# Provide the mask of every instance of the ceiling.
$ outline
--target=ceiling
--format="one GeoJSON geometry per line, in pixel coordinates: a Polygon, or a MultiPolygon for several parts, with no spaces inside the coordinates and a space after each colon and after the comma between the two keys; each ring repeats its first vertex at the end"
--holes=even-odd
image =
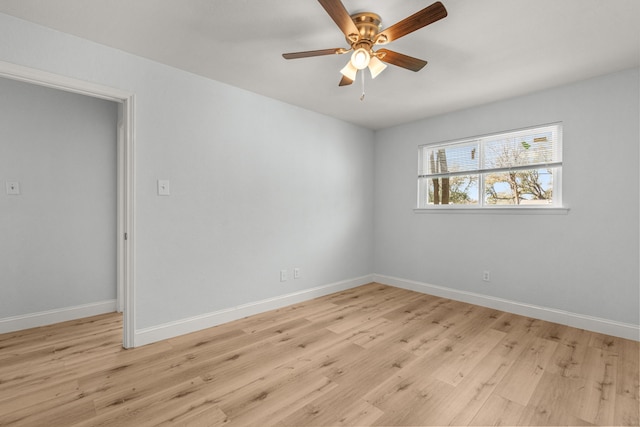
{"type": "MultiPolygon", "coordinates": [[[[379,129],[423,118],[536,91],[640,65],[640,0],[441,0],[449,12],[447,17],[384,47],[428,61],[428,65],[417,73],[390,65],[376,80],[365,79],[366,97],[361,101],[361,81],[339,88],[340,72],[350,55],[336,55],[290,60],[283,59],[281,53],[341,47],[348,47],[343,35],[317,0],[0,0],[0,13],[11,15],[182,69],[203,76],[372,129],[379,129]]],[[[380,14],[385,28],[429,5],[436,0],[342,0],[349,13],[368,11],[380,14]]]]}

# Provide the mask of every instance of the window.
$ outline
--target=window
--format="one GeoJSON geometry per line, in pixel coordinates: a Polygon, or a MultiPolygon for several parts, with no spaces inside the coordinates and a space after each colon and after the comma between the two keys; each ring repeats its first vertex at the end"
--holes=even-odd
{"type": "Polygon", "coordinates": [[[471,207],[489,209],[499,207],[523,208],[530,207],[561,207],[561,172],[562,168],[561,125],[556,124],[444,143],[419,146],[418,208],[430,208],[437,209],[443,206],[459,208],[471,207]]]}

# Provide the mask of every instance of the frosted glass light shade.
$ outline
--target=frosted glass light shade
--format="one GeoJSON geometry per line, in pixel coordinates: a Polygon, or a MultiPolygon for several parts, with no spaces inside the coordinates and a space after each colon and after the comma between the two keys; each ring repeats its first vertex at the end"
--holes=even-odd
{"type": "Polygon", "coordinates": [[[368,67],[370,71],[372,78],[373,79],[375,79],[385,68],[386,70],[387,65],[378,59],[378,58],[374,56],[369,59],[371,60],[370,61],[368,67]]]}
{"type": "Polygon", "coordinates": [[[343,75],[353,81],[355,81],[358,69],[354,67],[351,61],[349,61],[346,65],[340,72],[343,75]]]}

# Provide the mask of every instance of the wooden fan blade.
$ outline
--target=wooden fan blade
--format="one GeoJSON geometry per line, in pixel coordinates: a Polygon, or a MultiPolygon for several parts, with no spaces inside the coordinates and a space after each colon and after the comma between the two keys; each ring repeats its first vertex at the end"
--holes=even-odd
{"type": "Polygon", "coordinates": [[[427,63],[426,61],[412,57],[393,51],[386,49],[380,49],[376,52],[383,55],[376,55],[381,61],[397,66],[416,72],[422,69],[427,63]]]}
{"type": "Polygon", "coordinates": [[[318,0],[325,10],[334,21],[347,38],[351,38],[351,36],[359,37],[359,31],[348,12],[340,0],[318,0]]]}
{"type": "Polygon", "coordinates": [[[339,86],[343,86],[350,85],[353,83],[353,80],[343,75],[341,81],[339,82],[339,86]]]}
{"type": "Polygon", "coordinates": [[[330,49],[326,49],[309,51],[296,52],[290,53],[285,53],[281,55],[286,59],[295,59],[309,57],[328,55],[344,53],[345,49],[341,48],[334,48],[330,49]]]}
{"type": "Polygon", "coordinates": [[[447,16],[447,12],[443,4],[439,1],[402,20],[382,31],[378,36],[378,40],[385,43],[395,40],[443,18],[447,16]]]}

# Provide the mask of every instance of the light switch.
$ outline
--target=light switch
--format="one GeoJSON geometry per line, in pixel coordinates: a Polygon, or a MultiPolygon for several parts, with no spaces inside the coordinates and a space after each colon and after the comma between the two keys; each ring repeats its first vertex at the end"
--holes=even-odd
{"type": "Polygon", "coordinates": [[[19,195],[20,193],[20,186],[19,182],[15,181],[7,181],[6,184],[6,193],[9,195],[19,195]]]}
{"type": "Polygon", "coordinates": [[[158,180],[157,184],[158,186],[158,195],[161,196],[169,196],[170,194],[170,184],[169,180],[158,180]]]}

